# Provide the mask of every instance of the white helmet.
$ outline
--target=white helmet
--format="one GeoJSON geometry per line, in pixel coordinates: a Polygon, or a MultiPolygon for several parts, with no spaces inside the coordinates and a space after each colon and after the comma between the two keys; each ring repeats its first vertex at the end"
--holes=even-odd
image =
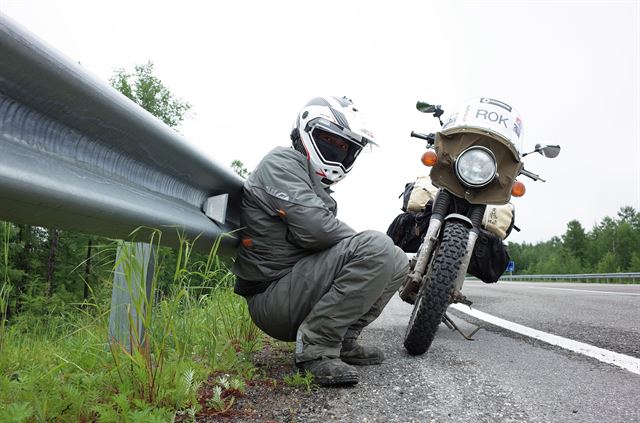
{"type": "Polygon", "coordinates": [[[321,177],[322,184],[327,187],[343,179],[353,166],[355,160],[363,149],[371,145],[376,145],[373,134],[368,130],[363,121],[358,110],[354,107],[352,101],[345,97],[317,97],[309,101],[300,112],[295,122],[291,136],[294,148],[307,156],[315,173],[321,177]]]}
{"type": "Polygon", "coordinates": [[[523,127],[521,115],[514,107],[502,101],[491,98],[484,97],[477,98],[464,104],[460,109],[451,114],[449,118],[442,128],[441,133],[448,135],[469,131],[484,134],[491,136],[497,136],[513,144],[518,152],[522,153],[522,131],[523,127]]]}

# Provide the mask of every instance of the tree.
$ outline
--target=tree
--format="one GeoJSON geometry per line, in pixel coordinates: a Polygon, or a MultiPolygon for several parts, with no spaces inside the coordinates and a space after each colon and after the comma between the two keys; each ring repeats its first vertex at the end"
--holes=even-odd
{"type": "Polygon", "coordinates": [[[630,224],[632,228],[636,231],[640,230],[640,211],[636,211],[633,207],[628,206],[624,206],[619,210],[617,214],[620,222],[626,222],[630,224]]]}
{"type": "Polygon", "coordinates": [[[627,270],[631,272],[640,272],[640,252],[636,252],[632,254],[629,268],[627,270]]]}
{"type": "Polygon", "coordinates": [[[518,273],[525,274],[548,273],[586,273],[635,272],[640,271],[640,214],[632,207],[627,206],[621,208],[617,214],[617,218],[605,217],[587,233],[577,220],[570,221],[567,225],[567,231],[561,238],[555,237],[548,241],[533,245],[524,243],[520,244],[510,243],[509,248],[512,258],[517,262],[518,273]]]}
{"type": "Polygon", "coordinates": [[[599,273],[610,273],[619,272],[621,268],[617,267],[615,254],[609,250],[602,258],[595,269],[599,273]]]}
{"type": "Polygon", "coordinates": [[[46,286],[45,293],[46,297],[50,298],[52,293],[53,285],[53,278],[55,267],[55,263],[60,231],[56,229],[50,229],[49,232],[50,244],[48,261],[47,262],[47,267],[46,286]]]}
{"type": "Polygon", "coordinates": [[[613,218],[606,216],[599,224],[595,225],[589,235],[588,259],[596,272],[598,266],[602,267],[599,264],[605,255],[612,253],[615,257],[616,247],[616,240],[615,236],[617,226],[616,222],[613,218]]]}
{"type": "Polygon", "coordinates": [[[176,97],[164,84],[159,78],[154,75],[154,64],[150,61],[145,64],[136,65],[133,73],[129,73],[121,68],[116,70],[110,80],[112,86],[133,101],[174,129],[178,127],[186,117],[192,106],[188,103],[176,97]]]}
{"type": "Polygon", "coordinates": [[[231,164],[231,167],[235,173],[236,173],[243,178],[247,178],[250,174],[248,170],[244,165],[242,161],[238,160],[234,160],[231,164]]]}
{"type": "Polygon", "coordinates": [[[567,230],[562,239],[565,247],[569,253],[578,259],[580,263],[584,263],[586,252],[587,240],[585,231],[580,222],[576,220],[572,220],[567,225],[567,230]]]}

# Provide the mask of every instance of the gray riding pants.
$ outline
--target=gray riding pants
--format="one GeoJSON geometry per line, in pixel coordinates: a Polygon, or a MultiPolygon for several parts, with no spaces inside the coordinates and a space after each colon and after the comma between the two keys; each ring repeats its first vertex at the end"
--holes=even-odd
{"type": "Polygon", "coordinates": [[[296,263],[290,273],[270,285],[265,292],[247,298],[250,315],[257,326],[269,335],[279,340],[290,341],[298,340],[295,359],[298,363],[322,357],[339,357],[342,342],[345,337],[355,339],[363,328],[377,318],[404,279],[408,271],[408,259],[404,252],[393,244],[389,237],[378,231],[364,231],[341,241],[332,247],[305,257],[296,263]]]}

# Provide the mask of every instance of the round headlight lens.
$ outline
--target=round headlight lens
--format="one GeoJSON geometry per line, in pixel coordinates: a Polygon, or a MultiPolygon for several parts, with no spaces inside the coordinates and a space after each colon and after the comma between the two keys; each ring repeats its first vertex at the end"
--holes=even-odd
{"type": "Polygon", "coordinates": [[[491,182],[494,178],[496,174],[496,159],[491,151],[483,147],[473,147],[462,152],[456,160],[455,167],[457,175],[463,184],[472,187],[481,187],[491,182]]]}

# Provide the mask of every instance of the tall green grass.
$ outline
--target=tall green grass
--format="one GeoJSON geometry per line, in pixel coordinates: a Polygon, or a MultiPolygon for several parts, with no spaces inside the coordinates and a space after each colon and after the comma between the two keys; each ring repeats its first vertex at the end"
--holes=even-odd
{"type": "Polygon", "coordinates": [[[4,271],[0,287],[0,354],[2,354],[5,340],[6,326],[7,314],[10,295],[12,288],[8,275],[9,263],[9,245],[11,233],[11,225],[7,222],[3,222],[3,237],[2,241],[3,253],[2,257],[3,259],[3,267],[4,271]]]}
{"type": "MultiPolygon", "coordinates": [[[[201,262],[191,262],[192,243],[182,237],[171,289],[162,295],[138,296],[131,306],[128,316],[131,323],[137,315],[141,323],[141,331],[133,324],[129,346],[109,339],[109,308],[99,301],[50,315],[45,319],[22,318],[1,329],[4,345],[0,359],[0,422],[52,421],[85,422],[172,421],[177,414],[194,416],[199,408],[197,389],[213,371],[229,370],[248,378],[255,372],[249,356],[262,340],[262,336],[249,318],[245,301],[232,292],[233,276],[216,254],[219,243],[214,245],[207,259],[201,262]]],[[[134,294],[141,266],[133,254],[121,254],[122,262],[115,265],[124,265],[128,288],[134,294]]],[[[161,233],[154,231],[151,241],[152,245],[159,247],[161,233]]],[[[158,269],[164,264],[159,262],[151,282],[157,286],[158,269]]]]}

